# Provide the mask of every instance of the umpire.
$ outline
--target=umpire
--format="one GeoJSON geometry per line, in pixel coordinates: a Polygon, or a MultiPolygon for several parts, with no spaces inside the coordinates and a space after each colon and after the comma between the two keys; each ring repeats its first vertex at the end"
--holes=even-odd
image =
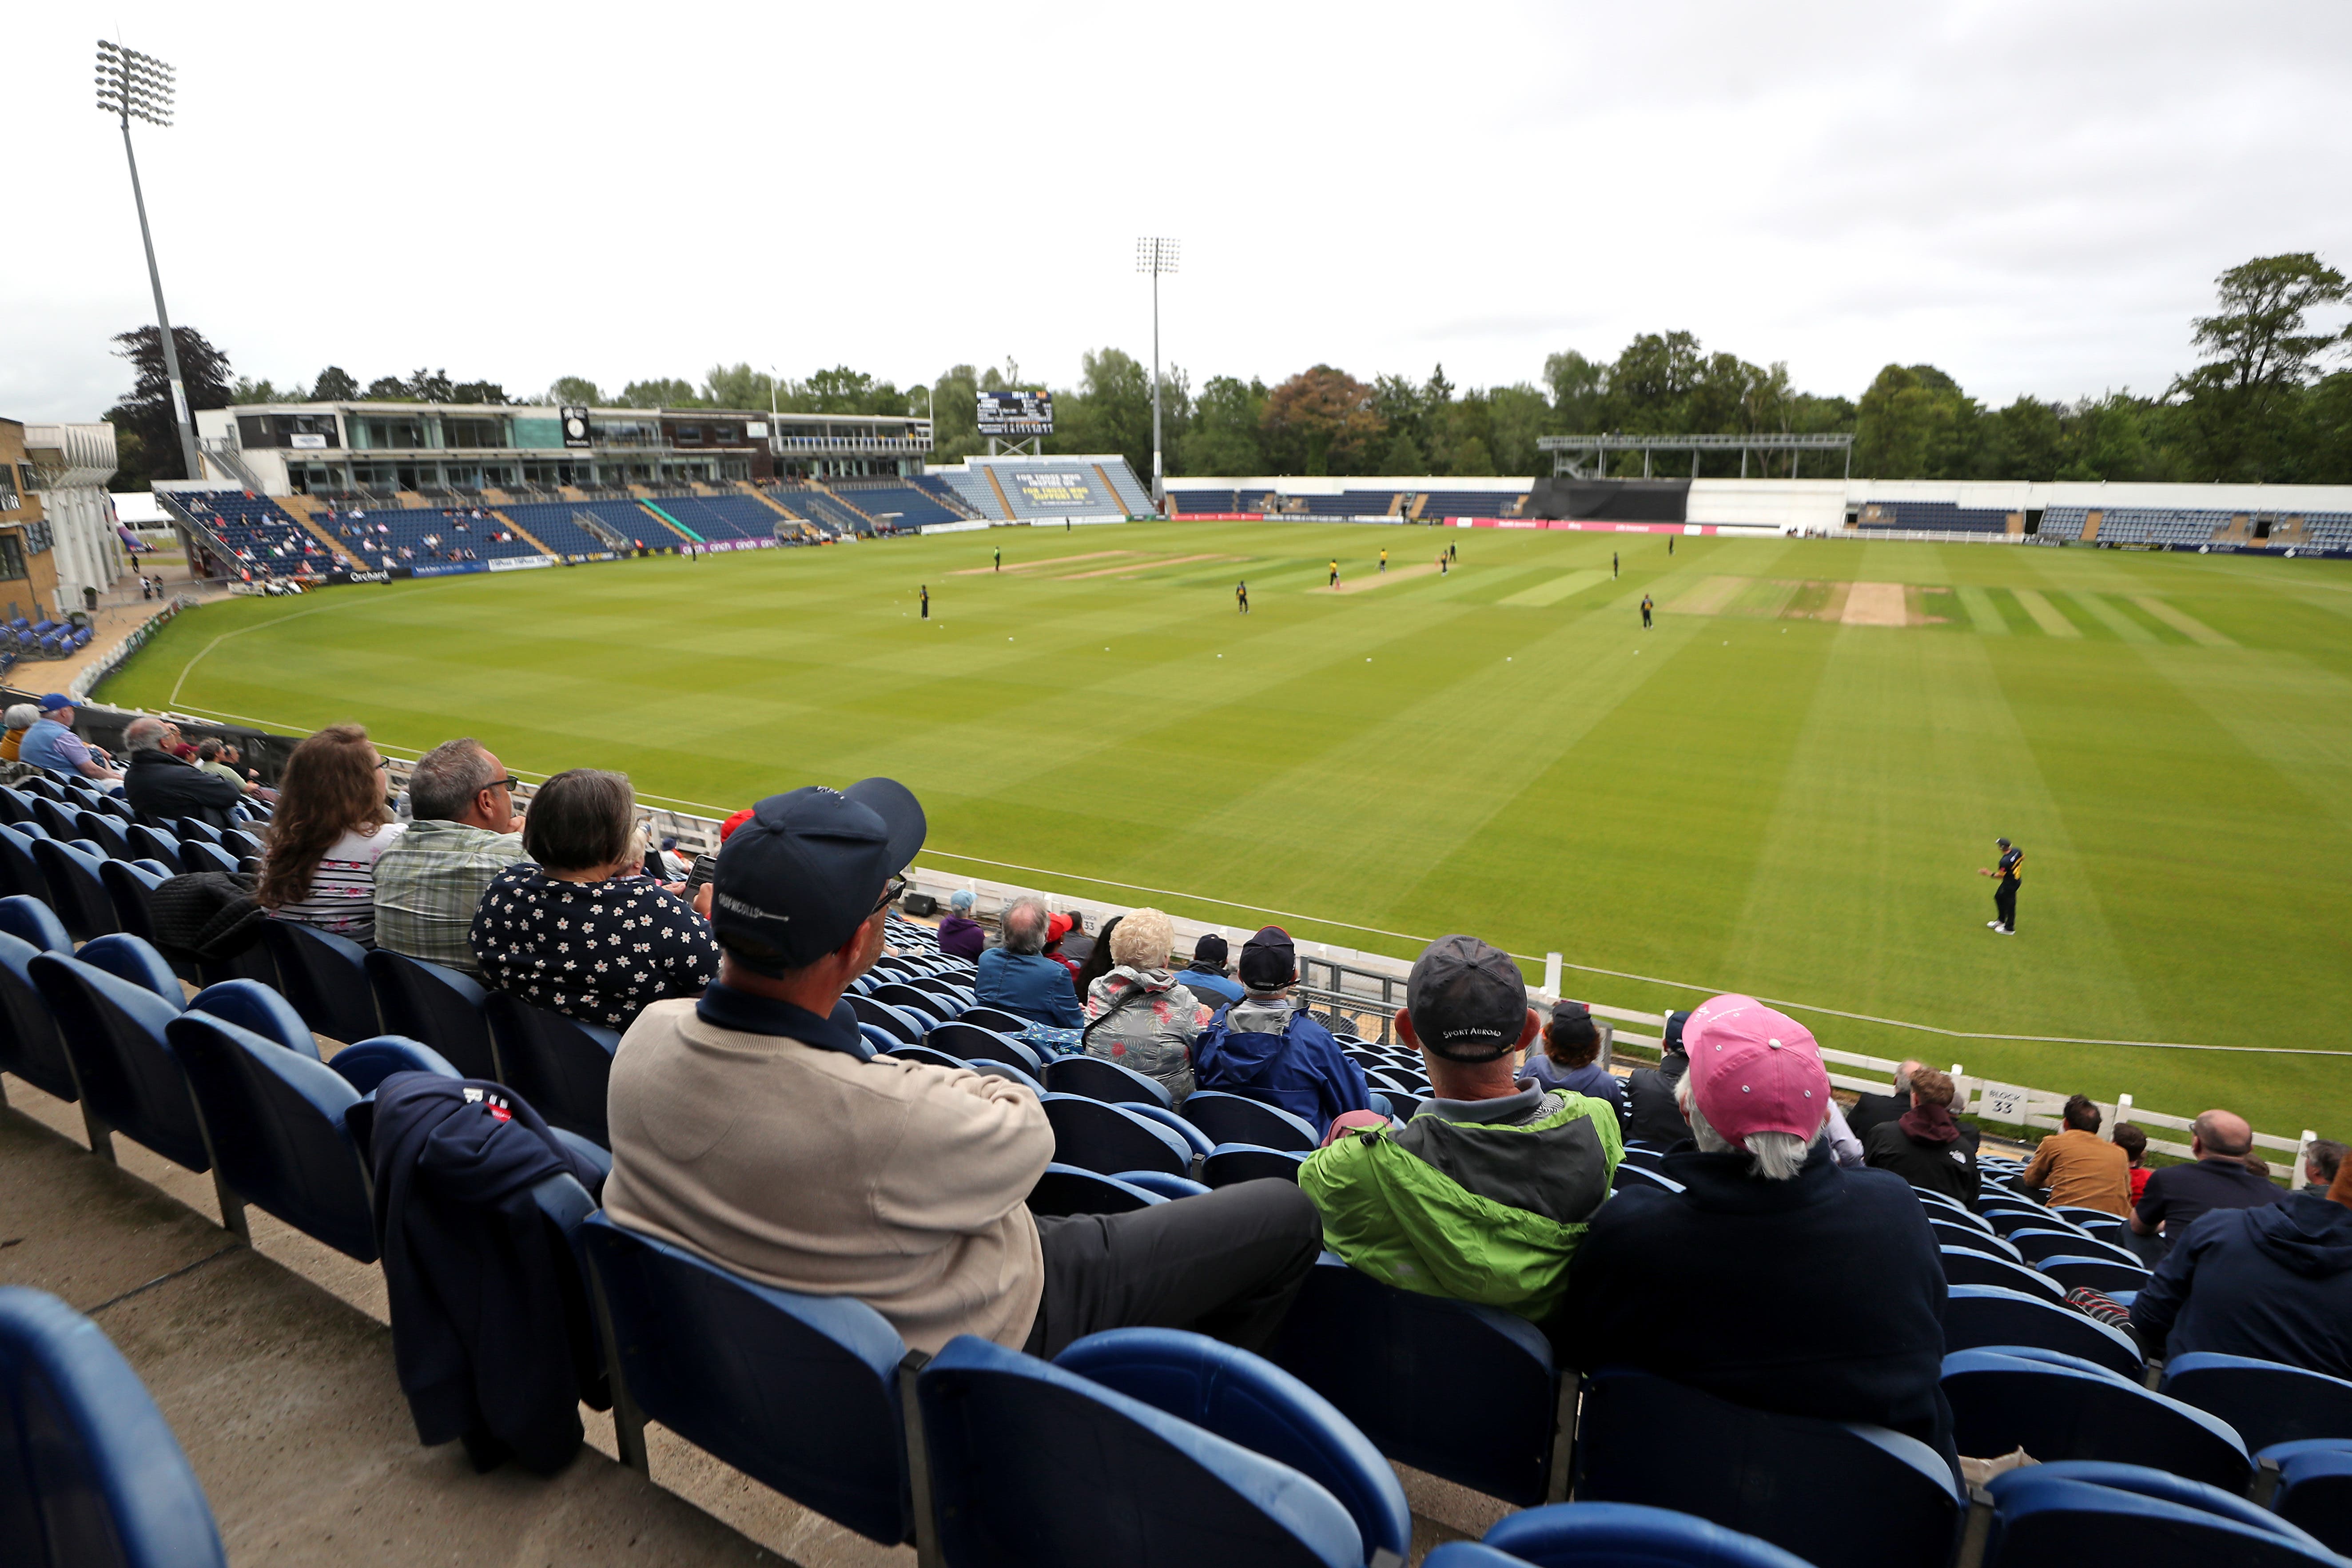
{"type": "Polygon", "coordinates": [[[1995,868],[1981,868],[1979,874],[1998,879],[1995,893],[1997,918],[1988,923],[1988,927],[2004,934],[2015,934],[2017,897],[2021,878],[2022,851],[2005,837],[1996,839],[2000,855],[1995,868]]]}

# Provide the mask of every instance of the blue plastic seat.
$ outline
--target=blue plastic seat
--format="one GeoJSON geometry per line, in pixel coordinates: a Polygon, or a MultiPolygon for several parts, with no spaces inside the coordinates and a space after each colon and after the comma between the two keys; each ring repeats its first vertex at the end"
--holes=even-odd
{"type": "Polygon", "coordinates": [[[100,877],[104,857],[88,854],[73,844],[47,838],[34,843],[33,856],[50,889],[50,904],[75,940],[84,942],[120,931],[112,900],[100,877]]]}
{"type": "Polygon", "coordinates": [[[678,1247],[628,1231],[600,1213],[587,1218],[578,1233],[594,1279],[612,1377],[616,1438],[625,1463],[646,1469],[643,1424],[648,1418],[758,1481],[871,1540],[894,1544],[912,1540],[916,1530],[899,1381],[906,1347],[878,1311],[851,1298],[806,1296],[765,1287],[729,1273],[678,1247]]]}
{"type": "Polygon", "coordinates": [[[13,1568],[226,1568],[226,1560],[211,1509],[177,1440],[139,1377],[96,1324],[45,1291],[0,1286],[0,1537],[13,1568]]]}
{"type": "Polygon", "coordinates": [[[608,1150],[611,1142],[606,1116],[606,1097],[612,1058],[621,1039],[618,1032],[531,1005],[508,993],[491,993],[486,1006],[505,1084],[527,1100],[551,1126],[571,1131],[608,1150]]]}
{"type": "Polygon", "coordinates": [[[89,839],[99,844],[109,858],[131,857],[132,853],[126,830],[126,825],[114,816],[103,811],[86,809],[76,814],[76,833],[71,837],[89,839]]]}
{"type": "Polygon", "coordinates": [[[0,1069],[12,1073],[52,1097],[72,1103],[80,1098],[72,1066],[49,1006],[31,974],[30,963],[38,952],[72,953],[71,939],[46,903],[26,896],[0,898],[0,1069]]]}
{"type": "Polygon", "coordinates": [[[933,1026],[931,1021],[875,999],[871,995],[851,994],[845,997],[860,1023],[873,1025],[907,1043],[920,1043],[933,1026]]]}
{"type": "Polygon", "coordinates": [[[1042,1080],[1050,1092],[1073,1094],[1107,1102],[1168,1108],[1172,1102],[1169,1090],[1153,1079],[1109,1060],[1082,1054],[1057,1058],[1044,1064],[1042,1080]]]}
{"type": "Polygon", "coordinates": [[[1006,1037],[1016,1037],[1033,1026],[1033,1021],[1007,1011],[982,1005],[975,1004],[960,1015],[957,1022],[994,1032],[1006,1037]]]}
{"type": "Polygon", "coordinates": [[[1178,1113],[1202,1131],[1214,1144],[1239,1143],[1282,1151],[1310,1152],[1319,1146],[1321,1134],[1301,1117],[1249,1098],[1224,1091],[1202,1089],[1189,1097],[1178,1113]]]}
{"type": "MultiPolygon", "coordinates": [[[[1624,1564],[1633,1568],[1809,1568],[1801,1559],[1764,1540],[1733,1531],[1685,1512],[1630,1503],[1581,1501],[1535,1509],[1506,1518],[1488,1531],[1482,1544],[1506,1563],[1523,1563],[1541,1568],[1584,1568],[1588,1565],[1624,1564]]],[[[1439,1553],[1433,1552],[1424,1563],[1444,1568],[1439,1553]]]]}
{"type": "Polygon", "coordinates": [[[1576,1447],[1576,1496],[1581,1501],[1622,1501],[1675,1509],[1775,1544],[1822,1568],[1944,1568],[1952,1556],[1964,1501],[1947,1461],[1923,1442],[1884,1428],[1753,1411],[1643,1372],[1604,1366],[1586,1380],[1576,1447]]]}
{"type": "Polygon", "coordinates": [[[198,840],[217,846],[222,843],[223,831],[200,818],[184,816],[174,825],[174,833],[183,843],[198,840]]]}
{"type": "Polygon", "coordinates": [[[1296,1183],[1306,1157],[1301,1153],[1242,1143],[1218,1144],[1202,1162],[1201,1179],[1213,1189],[1249,1181],[1270,1178],[1296,1183]]]}
{"type": "Polygon", "coordinates": [[[46,876],[32,855],[33,846],[47,835],[37,824],[0,825],[0,896],[33,898],[47,905],[53,897],[46,876]]]}
{"type": "Polygon", "coordinates": [[[2283,1444],[2266,1449],[2258,1457],[2279,1467],[2278,1485],[2270,1501],[2273,1510],[2338,1552],[2352,1555],[2352,1438],[2310,1439],[2283,1444]]]}
{"type": "Polygon", "coordinates": [[[1042,1101],[1055,1135],[1055,1161],[1108,1175],[1129,1170],[1158,1170],[1175,1176],[1190,1174],[1194,1151],[1179,1133],[1127,1108],[1082,1097],[1047,1092],[1042,1101]]]}
{"type": "Polygon", "coordinates": [[[32,801],[32,820],[43,828],[47,837],[59,839],[72,839],[82,836],[77,823],[79,805],[68,805],[47,796],[36,796],[32,801]]]}
{"type": "Polygon", "coordinates": [[[365,953],[363,963],[385,1032],[424,1041],[454,1065],[464,1077],[501,1081],[488,1013],[488,993],[477,981],[457,971],[378,948],[365,953]]]}
{"type": "Polygon", "coordinates": [[[1992,1478],[1985,1485],[1995,1504],[1985,1562],[1996,1568],[2074,1568],[2097,1556],[2151,1565],[2223,1563],[2237,1568],[2341,1568],[2342,1560],[2285,1521],[2217,1489],[2130,1466],[2063,1462],[2015,1468],[1992,1478]]]}
{"type": "Polygon", "coordinates": [[[1683,1184],[1657,1171],[1651,1170],[1638,1163],[1620,1163],[1612,1176],[1612,1192],[1635,1187],[1651,1187],[1672,1193],[1681,1193],[1684,1189],[1683,1184]]]}
{"type": "Polygon", "coordinates": [[[2152,1272],[2138,1264],[2127,1264],[2107,1257],[2058,1256],[2042,1258],[2035,1267],[2067,1290],[2083,1287],[2105,1293],[2136,1292],[2145,1288],[2152,1272]]]}
{"type": "Polygon", "coordinates": [[[2260,1450],[2279,1443],[2315,1438],[2352,1439],[2352,1382],[2273,1362],[2210,1352],[2190,1352],[2168,1361],[2160,1390],[2167,1395],[2220,1417],[2235,1428],[2250,1448],[2260,1450]]]}
{"type": "Polygon", "coordinates": [[[0,824],[19,824],[32,819],[32,797],[11,786],[0,785],[0,824]]]}
{"type": "Polygon", "coordinates": [[[1970,1249],[2021,1264],[2028,1261],[2016,1247],[1990,1230],[1967,1225],[1956,1218],[1949,1219],[1929,1215],[1928,1226],[1939,1247],[1956,1247],[1970,1249]]]}
{"type": "Polygon", "coordinates": [[[1946,1245],[1938,1248],[1948,1285],[1981,1285],[2003,1288],[2063,1302],[2065,1290],[2053,1279],[2023,1264],[1972,1248],[1946,1245]]]}
{"type": "Polygon", "coordinates": [[[881,1047],[885,1053],[898,1060],[922,1063],[951,1069],[971,1070],[971,1063],[925,1045],[906,1045],[894,1043],[881,1047]]]}
{"type": "Polygon", "coordinates": [[[921,1043],[968,1061],[989,1059],[1007,1061],[1033,1078],[1042,1079],[1043,1068],[1038,1055],[1025,1044],[996,1029],[971,1022],[968,1014],[965,1018],[941,1025],[930,1031],[921,1043]]]}
{"type": "Polygon", "coordinates": [[[2124,1333],[2062,1304],[2000,1287],[1955,1285],[1949,1289],[1944,1316],[1947,1352],[2024,1345],[2074,1355],[2135,1380],[2143,1374],[2146,1360],[2136,1344],[2124,1333]]]}
{"type": "Polygon", "coordinates": [[[276,965],[281,991],[315,1032],[335,1041],[357,1042],[382,1031],[364,962],[366,950],[355,942],[297,921],[272,919],[260,922],[263,939],[276,965]]]}
{"type": "MultiPolygon", "coordinates": [[[[1341,1500],[1319,1481],[1254,1447],[1087,1376],[964,1334],[952,1340],[916,1376],[916,1386],[943,1559],[952,1568],[1067,1568],[1105,1563],[1217,1563],[1223,1568],[1357,1568],[1370,1557],[1362,1530],[1341,1500]]],[[[1271,1442],[1306,1437],[1313,1416],[1285,1403],[1271,1386],[1233,1391],[1243,1397],[1220,1402],[1213,1388],[1194,1408],[1271,1442]]],[[[1244,1355],[1208,1342],[1211,1352],[1244,1355]]]]}
{"type": "Polygon", "coordinates": [[[1201,1195],[1212,1190],[1204,1184],[1191,1179],[1155,1171],[1130,1171],[1118,1173],[1117,1179],[1150,1193],[1170,1199],[1201,1195]]]}
{"type": "Polygon", "coordinates": [[[1165,1196],[1118,1177],[1059,1163],[1050,1163],[1024,1201],[1034,1215],[1054,1216],[1130,1212],[1169,1201],[1165,1196]]]}
{"type": "Polygon", "coordinates": [[[1956,1443],[1962,1455],[1990,1458],[2022,1448],[2038,1460],[2097,1460],[2141,1466],[2242,1492],[2252,1469],[2252,1460],[2239,1434],[2220,1418],[2139,1386],[2125,1376],[2073,1358],[2028,1358],[1992,1348],[1948,1353],[1943,1364],[1942,1387],[1954,1416],[1956,1443]]]}
{"type": "Polygon", "coordinates": [[[2006,1238],[2027,1260],[2038,1266],[2050,1258],[2066,1257],[2110,1257],[2118,1261],[2137,1266],[2137,1258],[2126,1249],[2099,1240],[2079,1226],[2068,1226],[2062,1230],[2041,1228],[2021,1228],[2010,1232],[2006,1238]]]}
{"type": "MultiPolygon", "coordinates": [[[[206,992],[166,1026],[166,1037],[180,1058],[200,1112],[218,1177],[242,1199],[363,1264],[379,1258],[367,1166],[346,1122],[348,1111],[393,1070],[415,1070],[458,1076],[437,1054],[416,1042],[386,1038],[353,1045],[325,1065],[310,1053],[309,1031],[302,1030],[304,1051],[228,1021],[208,1009],[230,999],[206,992]]],[[[258,985],[233,981],[220,992],[258,985]]]]}
{"type": "Polygon", "coordinates": [[[241,860],[247,858],[257,858],[263,855],[265,847],[260,839],[238,827],[222,831],[221,845],[223,848],[241,860]]]}
{"type": "Polygon", "coordinates": [[[1268,1356],[1338,1407],[1388,1458],[1513,1504],[1530,1506],[1566,1497],[1568,1432],[1561,1427],[1562,1381],[1544,1334],[1526,1320],[1490,1308],[1392,1289],[1326,1253],[1310,1270],[1268,1356]]]}
{"type": "Polygon", "coordinates": [[[894,982],[880,985],[871,994],[877,1001],[907,1010],[923,1013],[940,1022],[950,1021],[962,1009],[950,999],[931,991],[906,982],[894,982]]]}
{"type": "Polygon", "coordinates": [[[216,843],[200,839],[183,839],[180,860],[185,872],[194,873],[211,871],[236,873],[241,868],[239,860],[216,843]]]}

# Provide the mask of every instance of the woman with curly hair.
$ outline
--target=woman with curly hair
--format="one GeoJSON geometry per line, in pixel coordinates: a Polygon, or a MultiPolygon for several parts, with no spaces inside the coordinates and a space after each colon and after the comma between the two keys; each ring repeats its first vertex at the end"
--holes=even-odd
{"type": "Polygon", "coordinates": [[[1171,918],[1155,909],[1133,910],[1106,930],[1101,940],[1115,962],[1088,986],[1083,1009],[1088,1021],[1083,1036],[1087,1054],[1113,1061],[1159,1081],[1179,1105],[1193,1091],[1192,1042],[1214,1016],[1169,969],[1174,940],[1171,918]]]}
{"type": "Polygon", "coordinates": [[[374,934],[374,866],[380,856],[407,826],[394,819],[387,797],[385,763],[360,725],[345,724],[325,727],[295,747],[279,782],[279,798],[267,829],[266,847],[255,899],[273,915],[372,946],[374,934]]]}

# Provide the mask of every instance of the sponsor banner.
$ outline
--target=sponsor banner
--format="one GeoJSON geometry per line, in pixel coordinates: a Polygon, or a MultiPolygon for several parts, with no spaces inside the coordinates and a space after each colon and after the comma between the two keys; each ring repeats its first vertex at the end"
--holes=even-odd
{"type": "MultiPolygon", "coordinates": [[[[1446,525],[1460,528],[1495,528],[1634,533],[1713,535],[1723,525],[1669,522],[1637,522],[1596,521],[1544,520],[1456,517],[1444,520],[1446,525]]],[[[1779,532],[1778,528],[1763,528],[1758,531],[1779,532]]]]}
{"type": "Polygon", "coordinates": [[[1088,514],[1032,519],[1027,521],[1032,527],[1051,527],[1069,524],[1087,525],[1126,522],[1131,521],[1123,514],[1088,514]]]}
{"type": "Polygon", "coordinates": [[[484,563],[490,572],[495,573],[554,567],[559,563],[554,556],[544,554],[530,554],[520,556],[491,559],[484,563]]]}
{"type": "Polygon", "coordinates": [[[973,521],[964,521],[944,524],[922,525],[920,531],[923,535],[951,533],[987,530],[992,524],[984,520],[973,521]]]}
{"type": "Polygon", "coordinates": [[[680,551],[699,553],[728,552],[739,551],[775,548],[775,542],[772,538],[765,539],[738,539],[709,541],[702,543],[682,546],[680,551]]]}
{"type": "Polygon", "coordinates": [[[386,570],[347,571],[339,569],[330,571],[324,574],[323,581],[328,585],[352,584],[385,584],[391,581],[393,574],[386,570]]]}
{"type": "Polygon", "coordinates": [[[487,563],[475,562],[422,564],[404,569],[408,575],[419,578],[484,573],[488,570],[487,563]]]}
{"type": "Polygon", "coordinates": [[[1000,481],[1018,489],[1031,507],[1081,506],[1095,499],[1095,487],[1087,474],[1081,471],[1022,471],[1007,472],[1000,470],[998,477],[1000,481]]]}
{"type": "Polygon", "coordinates": [[[323,434],[310,433],[295,433],[289,437],[289,447],[294,449],[326,449],[327,440],[323,434]]]}
{"type": "Polygon", "coordinates": [[[621,558],[619,552],[605,551],[596,552],[567,555],[562,558],[566,564],[575,564],[592,562],[610,561],[621,558]]]}

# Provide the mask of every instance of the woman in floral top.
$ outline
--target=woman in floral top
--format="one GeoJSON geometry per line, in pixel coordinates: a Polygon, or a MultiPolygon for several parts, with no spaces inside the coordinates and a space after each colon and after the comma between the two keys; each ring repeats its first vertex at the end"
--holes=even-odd
{"type": "Polygon", "coordinates": [[[532,796],[525,819],[522,846],[537,863],[513,864],[491,881],[478,909],[469,936],[486,986],[582,1021],[625,1030],[646,1004],[669,996],[698,996],[715,976],[720,953],[707,921],[660,884],[642,875],[644,849],[635,821],[635,797],[625,774],[582,768],[554,774],[532,796]]]}

